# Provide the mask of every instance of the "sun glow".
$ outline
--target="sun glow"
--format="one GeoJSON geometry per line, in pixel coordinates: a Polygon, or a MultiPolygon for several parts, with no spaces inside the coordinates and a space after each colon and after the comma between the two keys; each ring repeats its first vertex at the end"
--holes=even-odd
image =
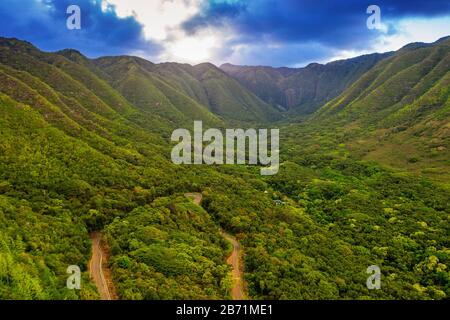
{"type": "Polygon", "coordinates": [[[134,16],[143,26],[144,33],[146,38],[159,44],[164,48],[163,53],[157,57],[152,57],[152,60],[165,61],[175,61],[191,63],[195,63],[207,61],[212,58],[215,46],[219,45],[217,36],[210,30],[203,30],[199,34],[191,35],[187,35],[182,29],[180,25],[199,12],[202,0],[169,1],[165,0],[152,0],[148,1],[136,0],[104,0],[104,3],[114,5],[117,13],[120,17],[134,16]]]}
{"type": "Polygon", "coordinates": [[[165,57],[168,60],[174,60],[184,62],[195,63],[207,61],[212,57],[212,51],[216,44],[216,38],[211,35],[206,36],[194,37],[186,37],[178,40],[174,42],[168,44],[166,48],[167,50],[165,57]]]}
{"type": "Polygon", "coordinates": [[[200,11],[200,0],[173,1],[161,0],[149,0],[145,1],[139,0],[103,0],[106,2],[115,6],[116,11],[119,17],[135,16],[137,20],[144,26],[144,31],[146,38],[153,40],[166,40],[170,35],[171,29],[177,29],[179,25],[200,11]]]}

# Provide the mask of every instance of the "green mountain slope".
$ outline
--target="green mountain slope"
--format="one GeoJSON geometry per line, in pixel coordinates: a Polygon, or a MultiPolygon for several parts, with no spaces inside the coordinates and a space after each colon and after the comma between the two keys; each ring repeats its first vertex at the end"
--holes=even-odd
{"type": "MultiPolygon", "coordinates": [[[[151,202],[161,196],[171,196],[176,192],[195,191],[195,179],[189,178],[189,168],[175,167],[170,160],[170,148],[166,134],[176,127],[171,120],[139,110],[94,72],[98,72],[90,62],[77,55],[78,61],[62,57],[70,52],[54,54],[41,52],[29,44],[11,39],[2,39],[0,46],[0,191],[0,299],[94,299],[98,297],[95,288],[90,284],[87,268],[90,252],[89,231],[101,229],[116,218],[125,216],[134,209],[151,202]],[[78,292],[66,288],[67,268],[70,264],[79,266],[82,272],[82,290],[78,292]]],[[[168,298],[176,291],[179,298],[223,298],[226,294],[226,287],[221,288],[220,279],[228,277],[220,235],[217,228],[210,224],[208,237],[217,239],[205,242],[191,235],[189,239],[181,238],[176,231],[171,238],[178,239],[172,245],[185,246],[189,243],[199,243],[205,252],[210,252],[207,257],[200,251],[189,256],[197,261],[197,267],[213,269],[218,268],[214,273],[216,278],[208,280],[202,279],[202,274],[190,278],[190,282],[175,278],[184,276],[170,271],[165,274],[145,268],[146,275],[158,272],[157,287],[172,288],[159,297],[168,298]]],[[[194,223],[188,219],[183,225],[186,234],[196,234],[194,223]]],[[[170,250],[171,241],[151,247],[164,253],[170,250]]],[[[202,212],[202,231],[209,217],[202,212]]],[[[127,297],[126,289],[119,288],[119,295],[127,297]]],[[[160,263],[153,258],[147,261],[148,265],[160,263]]],[[[158,208],[164,213],[169,203],[158,208]]],[[[216,119],[205,107],[205,113],[216,119]]],[[[177,231],[170,224],[167,229],[177,231]]],[[[182,220],[176,219],[179,226],[182,220]]]]}
{"type": "Polygon", "coordinates": [[[378,64],[341,95],[326,105],[311,119],[311,123],[320,123],[324,126],[338,127],[344,132],[350,148],[357,150],[362,156],[396,167],[408,167],[413,170],[422,170],[439,178],[448,178],[445,168],[449,167],[450,129],[450,39],[446,38],[439,41],[432,45],[420,45],[408,46],[378,64]]]}
{"type": "Polygon", "coordinates": [[[113,87],[121,93],[132,103],[143,111],[153,113],[170,120],[177,125],[185,125],[195,120],[201,120],[208,124],[218,126],[223,124],[221,120],[210,112],[206,107],[172,86],[165,80],[149,71],[154,65],[140,58],[128,57],[111,57],[98,59],[94,62],[98,69],[109,76],[109,81],[113,87]]]}
{"type": "Polygon", "coordinates": [[[279,108],[287,110],[292,114],[299,114],[303,115],[312,113],[324,104],[341,93],[379,61],[389,56],[390,52],[386,54],[372,54],[346,60],[335,61],[324,65],[315,63],[311,64],[306,67],[297,69],[291,68],[256,67],[242,66],[236,66],[229,64],[223,64],[220,68],[236,79],[242,84],[266,102],[279,108]]]}
{"type": "Polygon", "coordinates": [[[208,111],[225,119],[241,121],[269,121],[281,119],[279,112],[261,100],[234,80],[212,64],[202,64],[195,66],[186,64],[170,63],[154,64],[142,59],[134,57],[109,57],[98,59],[94,61],[96,67],[109,76],[109,82],[131,102],[144,110],[148,108],[166,118],[176,118],[180,121],[183,117],[191,120],[195,119],[202,120],[218,125],[219,120],[212,118],[208,111]]]}
{"type": "Polygon", "coordinates": [[[191,66],[186,64],[168,63],[154,65],[153,71],[168,81],[180,90],[209,108],[214,113],[230,119],[242,121],[271,121],[280,119],[280,115],[278,111],[258,98],[251,92],[246,89],[220,69],[211,64],[207,63],[191,66]]]}

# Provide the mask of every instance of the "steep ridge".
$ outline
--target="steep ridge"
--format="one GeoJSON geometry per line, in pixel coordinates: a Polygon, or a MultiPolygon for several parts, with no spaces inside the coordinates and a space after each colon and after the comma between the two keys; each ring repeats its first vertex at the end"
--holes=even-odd
{"type": "Polygon", "coordinates": [[[225,118],[242,121],[261,121],[259,122],[278,120],[281,116],[277,109],[267,104],[220,69],[209,63],[204,63],[194,66],[185,64],[171,63],[164,63],[153,66],[153,71],[171,83],[177,88],[208,108],[212,112],[225,118]]]}
{"type": "Polygon", "coordinates": [[[219,119],[211,117],[211,113],[225,119],[240,121],[271,121],[280,119],[281,115],[278,111],[258,98],[221,70],[213,65],[206,63],[194,66],[185,64],[171,63],[154,64],[137,57],[105,57],[93,61],[96,67],[109,76],[109,82],[131,102],[144,110],[148,109],[152,110],[166,118],[177,120],[183,122],[183,118],[203,120],[217,125],[219,119]]]}
{"type": "Polygon", "coordinates": [[[441,173],[443,168],[449,167],[450,127],[450,39],[446,38],[430,45],[420,45],[408,46],[378,64],[341,95],[323,107],[312,118],[310,122],[330,128],[338,127],[345,133],[347,142],[351,148],[358,150],[367,158],[398,167],[408,166],[412,169],[421,169],[423,161],[427,168],[428,173],[441,173]]]}
{"type": "Polygon", "coordinates": [[[168,119],[173,123],[179,126],[189,124],[194,120],[201,120],[210,125],[218,126],[223,125],[223,121],[211,113],[206,107],[172,86],[162,79],[148,70],[153,64],[147,62],[139,58],[131,57],[108,57],[95,60],[94,62],[97,67],[110,77],[109,82],[116,89],[133,104],[138,107],[143,111],[158,115],[164,119],[168,119]]]}
{"type": "Polygon", "coordinates": [[[313,63],[303,68],[276,68],[261,66],[237,66],[229,64],[222,65],[221,69],[231,76],[238,80],[241,84],[250,90],[263,100],[272,105],[287,110],[290,114],[299,115],[303,115],[312,113],[324,104],[338,95],[346,89],[362,75],[371,68],[378,62],[391,55],[393,53],[386,53],[384,54],[371,54],[345,60],[334,61],[324,65],[316,63],[313,63]]]}

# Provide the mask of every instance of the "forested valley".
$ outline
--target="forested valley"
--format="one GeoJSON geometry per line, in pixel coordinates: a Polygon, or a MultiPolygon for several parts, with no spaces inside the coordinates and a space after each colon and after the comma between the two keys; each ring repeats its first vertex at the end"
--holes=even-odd
{"type": "Polygon", "coordinates": [[[245,286],[249,299],[449,299],[450,290],[450,42],[448,38],[429,45],[417,45],[368,61],[353,60],[347,63],[349,70],[357,69],[353,63],[364,63],[364,72],[348,80],[341,90],[320,94],[331,97],[319,107],[311,102],[306,112],[282,112],[265,96],[249,87],[244,80],[212,65],[155,64],[139,58],[126,56],[89,59],[73,49],[48,54],[21,40],[0,38],[0,299],[99,299],[99,295],[89,276],[88,265],[91,254],[90,232],[101,231],[109,248],[109,266],[119,299],[231,299],[231,267],[225,262],[231,249],[221,232],[232,234],[242,246],[245,286]],[[172,130],[182,127],[191,128],[195,120],[202,120],[205,126],[213,128],[263,127],[280,129],[280,170],[276,176],[261,176],[258,165],[174,165],[170,158],[172,130]],[[83,270],[81,291],[66,288],[67,268],[75,264],[83,270]],[[381,266],[381,290],[369,290],[366,285],[367,268],[372,265],[381,266]],[[203,194],[201,207],[184,196],[191,191],[203,194]]]}

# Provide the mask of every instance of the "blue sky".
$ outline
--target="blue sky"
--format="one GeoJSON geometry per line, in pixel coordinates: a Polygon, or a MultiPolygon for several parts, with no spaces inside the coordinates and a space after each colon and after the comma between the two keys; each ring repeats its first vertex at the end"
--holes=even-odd
{"type": "Polygon", "coordinates": [[[137,55],[155,62],[170,61],[197,63],[208,61],[217,64],[228,62],[236,64],[284,66],[302,66],[312,62],[324,62],[368,53],[395,50],[408,43],[418,41],[431,42],[450,34],[450,0],[411,0],[407,1],[393,0],[284,0],[0,0],[0,35],[29,41],[44,50],[51,51],[67,48],[75,48],[90,57],[125,54],[137,55]],[[67,9],[71,5],[78,5],[81,10],[81,30],[70,30],[66,29],[67,9]],[[368,29],[366,23],[370,15],[366,12],[369,5],[377,5],[381,11],[381,23],[378,29],[368,29]]]}

